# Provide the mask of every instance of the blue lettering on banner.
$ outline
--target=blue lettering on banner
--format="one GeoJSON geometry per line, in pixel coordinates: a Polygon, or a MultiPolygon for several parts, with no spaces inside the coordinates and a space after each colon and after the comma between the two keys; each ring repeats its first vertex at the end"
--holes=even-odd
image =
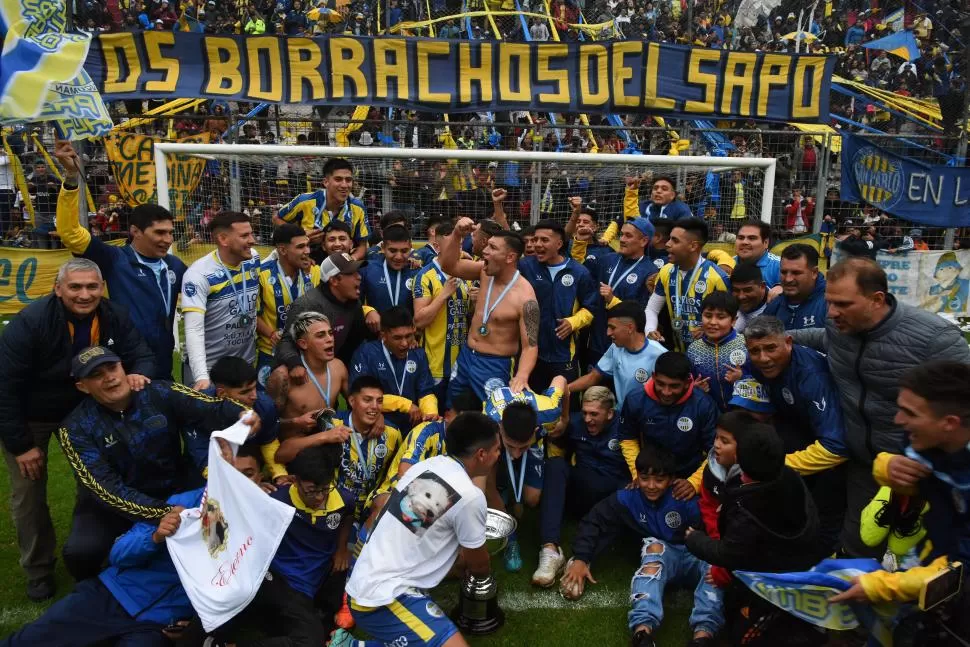
{"type": "Polygon", "coordinates": [[[0,302],[7,302],[15,297],[21,304],[28,304],[34,301],[28,294],[37,273],[38,262],[36,257],[28,257],[19,264],[14,275],[12,262],[5,258],[0,258],[0,292],[8,292],[4,289],[11,285],[11,276],[13,275],[13,283],[14,289],[13,293],[8,295],[4,294],[0,295],[0,302]]]}

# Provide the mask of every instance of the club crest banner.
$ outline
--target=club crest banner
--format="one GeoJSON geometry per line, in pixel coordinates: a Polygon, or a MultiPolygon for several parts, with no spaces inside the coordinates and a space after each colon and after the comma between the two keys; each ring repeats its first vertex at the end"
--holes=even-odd
{"type": "Polygon", "coordinates": [[[912,222],[937,227],[970,227],[970,168],[930,165],[897,155],[858,136],[842,133],[841,169],[841,199],[852,202],[865,202],[885,212],[912,222]]]}
{"type": "MultiPolygon", "coordinates": [[[[121,133],[106,137],[104,142],[111,169],[123,201],[130,206],[157,202],[154,151],[155,137],[130,133],[121,133]]],[[[169,155],[167,161],[170,201],[177,218],[183,214],[183,206],[188,196],[196,190],[205,170],[206,159],[184,155],[169,155]]],[[[209,132],[180,139],[179,143],[209,143],[209,132]]]]}
{"type": "Polygon", "coordinates": [[[149,31],[103,34],[93,42],[85,66],[105,99],[168,99],[186,97],[290,104],[371,105],[444,112],[467,112],[532,110],[581,113],[649,113],[695,119],[747,118],[791,122],[822,123],[828,120],[830,86],[835,57],[743,52],[639,41],[555,43],[524,43],[393,37],[318,36],[313,38],[198,34],[187,32],[149,31]]]}

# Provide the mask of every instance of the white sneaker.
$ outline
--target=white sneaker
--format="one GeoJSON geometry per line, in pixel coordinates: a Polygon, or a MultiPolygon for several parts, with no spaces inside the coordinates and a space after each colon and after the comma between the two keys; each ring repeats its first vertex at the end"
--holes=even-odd
{"type": "Polygon", "coordinates": [[[565,559],[560,548],[555,548],[543,547],[540,551],[538,567],[532,577],[532,584],[542,587],[547,588],[553,585],[564,564],[565,559]]]}

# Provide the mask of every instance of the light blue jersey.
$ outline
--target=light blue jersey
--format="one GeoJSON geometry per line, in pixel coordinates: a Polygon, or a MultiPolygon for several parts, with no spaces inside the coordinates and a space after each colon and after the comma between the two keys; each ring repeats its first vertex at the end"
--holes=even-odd
{"type": "Polygon", "coordinates": [[[626,395],[634,388],[641,388],[653,374],[656,361],[659,356],[667,352],[665,347],[653,340],[646,339],[643,347],[635,353],[619,347],[615,344],[611,344],[595,367],[599,373],[613,378],[617,403],[616,409],[620,411],[626,395]]]}

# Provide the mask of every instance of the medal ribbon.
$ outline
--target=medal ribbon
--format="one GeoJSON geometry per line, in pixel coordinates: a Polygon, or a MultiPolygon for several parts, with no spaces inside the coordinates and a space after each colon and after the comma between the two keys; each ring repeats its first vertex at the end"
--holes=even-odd
{"type": "Polygon", "coordinates": [[[327,389],[324,390],[306,361],[303,353],[300,353],[300,358],[309,378],[323,399],[327,407],[331,409],[329,389],[331,385],[331,376],[330,367],[328,363],[326,370],[327,374],[327,389]]]}
{"type": "Polygon", "coordinates": [[[614,277],[620,265],[620,261],[618,258],[617,264],[610,274],[608,284],[611,289],[615,291],[617,285],[621,283],[639,264],[643,260],[644,256],[642,256],[632,265],[614,282],[614,277]]]}
{"type": "Polygon", "coordinates": [[[352,416],[348,414],[348,425],[351,430],[350,438],[353,448],[356,452],[358,457],[358,465],[361,470],[364,480],[368,479],[370,475],[369,467],[370,459],[370,440],[366,440],[367,454],[363,451],[360,442],[362,435],[357,432],[354,428],[352,416]]]}
{"type": "Polygon", "coordinates": [[[230,271],[220,258],[218,251],[214,251],[214,255],[218,263],[225,273],[228,279],[228,284],[233,294],[234,299],[239,307],[240,317],[248,316],[248,309],[246,306],[246,294],[247,288],[246,277],[249,271],[245,269],[245,260],[240,265],[240,272],[242,276],[242,288],[241,293],[237,290],[235,283],[230,271]]]}
{"type": "Polygon", "coordinates": [[[383,342],[382,341],[381,347],[390,370],[392,372],[393,380],[399,396],[403,396],[403,388],[407,373],[406,367],[407,355],[405,359],[405,367],[402,373],[402,378],[398,380],[391,356],[383,342]]]}
{"type": "Polygon", "coordinates": [[[527,460],[528,449],[521,455],[521,464],[519,472],[518,487],[516,485],[513,463],[507,447],[505,447],[505,454],[507,467],[514,496],[516,503],[521,503],[522,499],[527,460]]]}
{"type": "Polygon", "coordinates": [[[491,299],[492,290],[494,283],[494,277],[490,277],[490,281],[488,286],[484,303],[483,313],[482,328],[486,327],[491,314],[494,310],[501,302],[516,282],[520,276],[518,269],[510,281],[501,292],[494,303],[489,307],[491,299]]]}
{"type": "MultiPolygon", "coordinates": [[[[680,271],[679,267],[675,266],[672,273],[672,280],[676,277],[675,289],[675,320],[682,320],[683,301],[682,292],[682,283],[680,277],[680,271]]],[[[704,266],[704,259],[699,259],[698,264],[687,281],[687,285],[686,292],[690,292],[692,288],[691,286],[695,285],[704,266]]]]}
{"type": "Polygon", "coordinates": [[[392,306],[397,306],[399,301],[400,294],[401,276],[404,270],[398,271],[395,289],[393,293],[391,290],[391,283],[386,259],[383,264],[383,271],[386,283],[386,287],[392,306]]]}

